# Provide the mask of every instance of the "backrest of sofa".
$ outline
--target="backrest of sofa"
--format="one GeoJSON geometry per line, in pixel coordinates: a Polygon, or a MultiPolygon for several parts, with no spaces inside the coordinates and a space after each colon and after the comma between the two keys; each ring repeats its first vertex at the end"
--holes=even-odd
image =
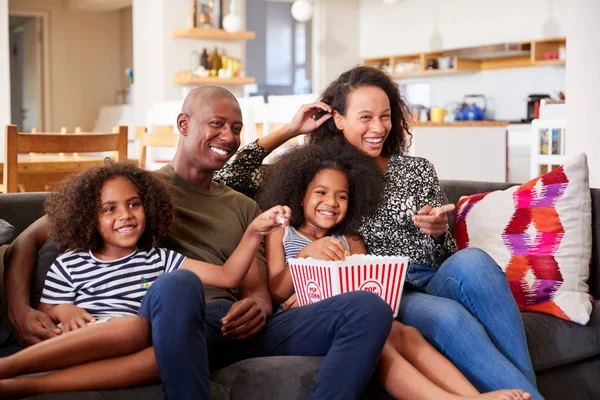
{"type": "MultiPolygon", "coordinates": [[[[590,292],[596,299],[600,299],[600,218],[599,214],[600,210],[600,189],[591,189],[592,211],[592,235],[593,239],[592,246],[592,257],[591,274],[589,282],[590,288],[590,292]]],[[[448,202],[455,204],[459,201],[460,197],[474,194],[506,189],[516,185],[512,184],[468,181],[441,181],[448,202]]]]}
{"type": "Polygon", "coordinates": [[[35,221],[44,215],[43,205],[48,193],[44,192],[35,192],[30,193],[0,194],[0,218],[8,222],[15,227],[14,239],[25,229],[35,221]]]}

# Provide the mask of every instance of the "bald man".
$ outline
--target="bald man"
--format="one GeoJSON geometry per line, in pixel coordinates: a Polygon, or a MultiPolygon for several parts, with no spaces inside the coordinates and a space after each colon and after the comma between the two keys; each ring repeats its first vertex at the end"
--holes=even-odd
{"type": "MultiPolygon", "coordinates": [[[[313,392],[313,399],[356,399],[368,383],[390,329],[392,319],[390,307],[376,296],[366,292],[356,292],[333,297],[308,306],[292,309],[272,315],[272,306],[267,285],[264,249],[259,248],[253,264],[239,290],[227,290],[203,285],[195,275],[183,270],[163,275],[147,292],[139,314],[150,321],[154,349],[106,361],[108,367],[91,375],[87,389],[102,389],[106,382],[118,382],[120,387],[130,387],[161,379],[165,399],[209,399],[209,373],[245,358],[281,355],[325,356],[313,392]],[[121,372],[125,367],[132,372],[125,378],[121,372]]],[[[177,209],[178,223],[162,245],[192,258],[220,265],[232,254],[248,225],[261,212],[254,201],[213,180],[213,176],[238,150],[243,123],[239,103],[229,91],[215,86],[194,89],[186,98],[176,122],[181,136],[175,156],[171,163],[156,172],[170,187],[177,209]]],[[[37,248],[47,240],[47,221],[43,216],[19,236],[12,246],[6,273],[6,282],[10,318],[25,345],[57,335],[54,323],[47,315],[29,307],[29,286],[36,262],[37,248]]]]}

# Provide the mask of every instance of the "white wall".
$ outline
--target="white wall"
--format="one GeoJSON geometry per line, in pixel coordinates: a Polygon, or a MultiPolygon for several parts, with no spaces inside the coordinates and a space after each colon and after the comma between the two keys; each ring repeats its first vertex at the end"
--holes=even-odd
{"type": "Polygon", "coordinates": [[[369,57],[461,47],[513,41],[526,40],[565,35],[567,0],[511,0],[497,1],[465,0],[402,0],[394,5],[386,5],[380,0],[360,0],[360,57],[369,57]]]}
{"type": "Polygon", "coordinates": [[[567,131],[566,149],[567,155],[583,152],[587,152],[590,175],[590,186],[600,188],[600,136],[595,122],[600,108],[600,99],[597,95],[600,91],[600,53],[590,49],[597,49],[600,35],[600,3],[596,0],[570,0],[568,10],[568,54],[569,60],[567,66],[567,131]]]}
{"type": "Polygon", "coordinates": [[[357,65],[360,61],[359,47],[358,44],[363,31],[359,31],[362,10],[360,0],[320,0],[316,5],[313,22],[313,93],[319,93],[343,72],[357,65]]]}
{"type": "Polygon", "coordinates": [[[8,0],[0,0],[0,160],[4,161],[4,127],[11,122],[10,89],[10,76],[9,53],[9,27],[8,4],[8,0]]]}

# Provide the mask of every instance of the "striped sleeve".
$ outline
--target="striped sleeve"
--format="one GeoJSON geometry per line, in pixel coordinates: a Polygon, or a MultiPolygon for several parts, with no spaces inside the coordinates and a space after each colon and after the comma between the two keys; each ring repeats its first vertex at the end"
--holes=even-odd
{"type": "Polygon", "coordinates": [[[76,297],[76,292],[70,274],[66,267],[62,262],[63,257],[59,256],[52,265],[49,270],[45,280],[42,294],[40,302],[48,304],[73,304],[76,297]]]}
{"type": "Polygon", "coordinates": [[[158,252],[163,263],[165,268],[164,272],[167,273],[174,271],[174,270],[179,269],[185,258],[182,254],[176,252],[168,249],[162,248],[157,248],[158,252]]]}

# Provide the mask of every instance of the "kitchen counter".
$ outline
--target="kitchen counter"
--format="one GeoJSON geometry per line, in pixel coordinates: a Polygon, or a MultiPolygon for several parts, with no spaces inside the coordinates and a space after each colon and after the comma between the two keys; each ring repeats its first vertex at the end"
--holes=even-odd
{"type": "Polygon", "coordinates": [[[444,122],[420,122],[419,121],[410,123],[410,127],[504,127],[509,125],[509,121],[466,121],[444,122]]]}

